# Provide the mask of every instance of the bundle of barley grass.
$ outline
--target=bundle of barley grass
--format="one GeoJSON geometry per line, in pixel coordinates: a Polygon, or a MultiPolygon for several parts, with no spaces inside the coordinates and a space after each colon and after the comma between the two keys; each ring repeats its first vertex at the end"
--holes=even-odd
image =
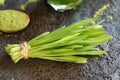
{"type": "Polygon", "coordinates": [[[86,19],[68,26],[60,28],[52,32],[46,32],[27,42],[24,42],[20,44],[17,44],[7,45],[6,50],[8,52],[12,59],[15,63],[19,61],[20,59],[25,58],[25,59],[30,58],[38,58],[51,60],[58,61],[68,62],[77,63],[85,63],[87,62],[87,58],[83,57],[85,55],[99,55],[104,54],[107,52],[98,49],[97,50],[96,45],[102,44],[111,39],[111,36],[107,35],[106,34],[101,26],[102,25],[97,24],[93,24],[93,22],[97,19],[95,18],[88,18],[90,19],[86,19]]]}

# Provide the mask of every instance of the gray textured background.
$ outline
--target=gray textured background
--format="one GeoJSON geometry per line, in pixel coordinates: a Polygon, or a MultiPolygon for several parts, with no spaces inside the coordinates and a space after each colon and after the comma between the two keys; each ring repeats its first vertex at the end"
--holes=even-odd
{"type": "MultiPolygon", "coordinates": [[[[30,25],[24,30],[17,33],[15,33],[9,36],[7,36],[7,34],[0,35],[0,80],[120,80],[120,30],[120,0],[84,0],[84,2],[80,9],[75,11],[68,11],[64,13],[59,13],[55,11],[47,4],[45,0],[41,0],[36,3],[31,4],[27,7],[26,12],[30,15],[31,19],[30,25]],[[65,25],[67,25],[85,18],[90,17],[94,14],[94,12],[108,2],[111,6],[106,10],[104,14],[100,19],[105,18],[107,14],[113,16],[113,21],[108,20],[103,24],[106,32],[114,37],[114,38],[105,44],[100,46],[100,48],[108,52],[108,54],[97,57],[91,58],[89,59],[88,63],[83,65],[79,64],[75,64],[58,62],[45,60],[39,59],[34,59],[22,60],[16,64],[13,63],[10,58],[5,51],[4,48],[8,43],[19,43],[19,41],[23,40],[27,40],[27,41],[33,38],[41,33],[46,31],[50,31],[54,30],[59,27],[65,25]]],[[[6,0],[5,6],[1,7],[0,8],[1,9],[19,9],[19,5],[23,3],[24,0],[6,0]]]]}

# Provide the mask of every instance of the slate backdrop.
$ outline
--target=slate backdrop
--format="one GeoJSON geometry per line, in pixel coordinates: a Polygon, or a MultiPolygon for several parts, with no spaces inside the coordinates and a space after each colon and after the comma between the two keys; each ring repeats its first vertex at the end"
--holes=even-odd
{"type": "MultiPolygon", "coordinates": [[[[84,2],[80,9],[75,11],[68,11],[64,13],[59,13],[55,11],[47,4],[45,0],[41,0],[36,3],[31,4],[27,7],[26,12],[30,15],[31,19],[31,21],[28,27],[24,30],[17,33],[15,33],[9,36],[7,36],[7,34],[0,35],[0,80],[120,80],[120,30],[120,0],[84,0],[84,2]],[[82,65],[80,64],[75,64],[58,62],[46,60],[38,59],[34,59],[22,60],[16,64],[13,63],[10,58],[5,51],[4,48],[8,43],[19,43],[19,41],[23,40],[27,40],[27,41],[33,38],[43,32],[47,31],[51,31],[56,29],[61,26],[70,24],[72,23],[88,17],[92,17],[95,11],[105,4],[108,3],[111,5],[110,8],[108,8],[100,19],[105,18],[107,14],[113,16],[113,21],[107,20],[103,25],[107,34],[112,35],[113,37],[114,38],[105,44],[100,46],[100,48],[108,52],[108,54],[93,58],[90,58],[87,64],[82,65]]],[[[25,1],[23,0],[6,0],[5,6],[1,7],[0,8],[1,9],[19,9],[19,5],[23,3],[25,1]]]]}

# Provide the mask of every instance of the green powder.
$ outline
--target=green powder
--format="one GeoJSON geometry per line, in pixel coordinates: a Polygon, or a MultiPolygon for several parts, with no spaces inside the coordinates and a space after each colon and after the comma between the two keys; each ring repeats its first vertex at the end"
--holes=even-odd
{"type": "Polygon", "coordinates": [[[29,23],[30,20],[28,15],[22,12],[15,10],[1,10],[0,13],[0,31],[8,33],[15,32],[19,31],[25,28],[26,28],[26,27],[29,23]]]}

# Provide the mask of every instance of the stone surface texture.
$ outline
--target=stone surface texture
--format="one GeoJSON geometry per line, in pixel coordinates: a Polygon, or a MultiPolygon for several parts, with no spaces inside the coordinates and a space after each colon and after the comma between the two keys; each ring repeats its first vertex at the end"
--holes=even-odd
{"type": "MultiPolygon", "coordinates": [[[[27,13],[28,13],[31,18],[31,21],[29,25],[25,30],[13,34],[7,35],[9,34],[4,34],[0,35],[0,80],[120,80],[120,0],[84,0],[84,1],[80,9],[73,11],[67,11],[63,13],[61,13],[54,11],[54,9],[47,4],[46,5],[46,0],[40,0],[36,3],[35,3],[28,5],[25,11],[27,13]],[[100,17],[100,20],[105,18],[106,20],[106,16],[109,15],[113,16],[113,20],[111,21],[107,19],[107,20],[103,25],[106,32],[108,34],[113,36],[113,39],[102,45],[100,45],[100,48],[106,51],[107,51],[108,54],[99,56],[98,57],[90,58],[89,59],[87,64],[79,64],[65,63],[52,61],[39,59],[34,59],[22,60],[20,61],[16,64],[13,63],[7,53],[5,52],[4,47],[8,44],[15,43],[19,43],[19,41],[26,40],[28,41],[38,35],[46,31],[52,31],[62,26],[71,24],[72,23],[93,16],[94,12],[107,3],[109,3],[110,7],[104,12],[103,16],[100,17]]],[[[6,0],[5,5],[0,7],[1,11],[3,9],[15,9],[20,10],[18,6],[26,1],[24,0],[6,0]]]]}

